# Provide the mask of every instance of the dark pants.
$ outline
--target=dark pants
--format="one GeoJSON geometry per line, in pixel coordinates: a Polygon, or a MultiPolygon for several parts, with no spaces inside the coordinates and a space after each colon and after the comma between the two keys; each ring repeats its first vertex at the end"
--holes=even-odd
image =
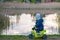
{"type": "Polygon", "coordinates": [[[40,33],[40,31],[44,30],[42,29],[43,30],[37,29],[34,30],[38,33],[40,33]]]}

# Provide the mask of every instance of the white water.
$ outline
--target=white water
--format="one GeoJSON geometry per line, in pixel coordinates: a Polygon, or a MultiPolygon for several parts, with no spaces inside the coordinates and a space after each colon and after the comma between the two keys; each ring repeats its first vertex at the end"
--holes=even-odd
{"type": "MultiPolygon", "coordinates": [[[[9,29],[3,30],[3,33],[1,34],[8,35],[26,35],[30,34],[31,31],[33,26],[35,25],[34,21],[33,20],[32,22],[33,18],[30,14],[27,14],[23,13],[23,15],[22,13],[20,17],[19,15],[19,19],[17,19],[17,15],[11,16],[9,16],[10,20],[10,24],[9,29]],[[17,23],[17,21],[18,21],[18,22],[17,23]]],[[[56,20],[55,19],[57,18],[55,16],[57,15],[53,14],[51,15],[49,15],[44,18],[44,29],[46,29],[46,34],[58,34],[59,32],[58,33],[58,28],[56,20]],[[55,20],[55,21],[51,21],[54,20],[55,20]],[[54,15],[54,16],[53,17],[53,15],[54,15]]]]}
{"type": "Polygon", "coordinates": [[[9,16],[10,20],[10,24],[9,29],[6,30],[8,31],[4,30],[2,34],[13,35],[17,35],[15,34],[20,35],[28,35],[31,31],[32,27],[34,26],[34,22],[32,22],[32,18],[30,14],[20,14],[22,15],[18,17],[21,19],[17,20],[20,22],[17,23],[16,17],[18,16],[14,15],[16,16],[9,16]]]}
{"type": "Polygon", "coordinates": [[[58,25],[57,14],[49,14],[51,15],[46,15],[45,19],[44,20],[44,25],[47,32],[45,33],[48,34],[59,34],[59,28],[58,30],[59,26],[58,25]]]}

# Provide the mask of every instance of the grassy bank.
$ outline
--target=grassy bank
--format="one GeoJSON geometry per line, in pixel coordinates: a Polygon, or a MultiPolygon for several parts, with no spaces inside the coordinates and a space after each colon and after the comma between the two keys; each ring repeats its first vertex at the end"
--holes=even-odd
{"type": "MultiPolygon", "coordinates": [[[[0,35],[0,40],[31,40],[27,37],[29,36],[19,35],[0,35]]],[[[60,39],[60,35],[46,35],[49,37],[46,37],[50,39],[48,40],[52,39],[53,40],[58,39],[58,36],[60,39]],[[54,38],[53,39],[53,37],[54,37],[54,38]]],[[[34,40],[42,40],[40,39],[31,39],[34,40]]]]}
{"type": "Polygon", "coordinates": [[[24,39],[27,40],[29,38],[27,36],[19,35],[21,36],[17,35],[0,35],[0,40],[3,40],[1,39],[6,40],[20,40],[24,39]]]}

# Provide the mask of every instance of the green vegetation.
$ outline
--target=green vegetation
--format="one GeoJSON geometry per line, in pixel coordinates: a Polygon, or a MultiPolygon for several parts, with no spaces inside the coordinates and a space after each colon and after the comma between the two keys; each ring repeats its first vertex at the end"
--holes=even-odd
{"type": "Polygon", "coordinates": [[[3,29],[6,29],[9,25],[9,18],[5,16],[0,14],[0,34],[1,34],[3,29]]]}
{"type": "Polygon", "coordinates": [[[2,2],[10,1],[11,2],[15,0],[0,0],[2,2]]]}
{"type": "Polygon", "coordinates": [[[3,40],[28,40],[28,37],[27,36],[19,35],[0,35],[0,40],[2,39],[3,40]]]}
{"type": "Polygon", "coordinates": [[[18,2],[23,2],[25,0],[15,0],[18,2]]]}
{"type": "Polygon", "coordinates": [[[31,3],[36,3],[36,0],[31,0],[31,3]]]}
{"type": "Polygon", "coordinates": [[[60,34],[54,34],[50,35],[47,36],[49,36],[56,37],[54,36],[59,37],[60,37],[60,34]]]}
{"type": "MultiPolygon", "coordinates": [[[[0,40],[29,40],[28,36],[20,35],[0,35],[0,40]]],[[[48,35],[48,39],[49,37],[53,38],[51,39],[54,40],[53,36],[54,38],[54,36],[59,37],[60,37],[60,35],[48,35]]],[[[40,40],[40,38],[38,39],[31,39],[34,40],[40,40]]],[[[48,40],[50,40],[49,38],[48,40]]],[[[56,40],[56,37],[55,39],[56,40]]]]}
{"type": "Polygon", "coordinates": [[[18,2],[28,2],[28,1],[32,3],[35,3],[37,1],[35,0],[27,0],[29,1],[25,0],[0,0],[2,2],[8,2],[6,1],[11,2],[15,1],[18,2]]]}
{"type": "MultiPolygon", "coordinates": [[[[12,2],[14,1],[19,2],[26,2],[30,1],[32,3],[36,3],[36,0],[0,0],[2,2],[7,2],[5,1],[12,2]]],[[[60,0],[54,0],[54,2],[60,2],[60,0]]]]}
{"type": "Polygon", "coordinates": [[[55,2],[60,2],[60,0],[55,0],[55,2]]]}
{"type": "Polygon", "coordinates": [[[15,1],[19,2],[23,2],[25,0],[0,0],[0,1],[5,2],[11,2],[15,1]]]}

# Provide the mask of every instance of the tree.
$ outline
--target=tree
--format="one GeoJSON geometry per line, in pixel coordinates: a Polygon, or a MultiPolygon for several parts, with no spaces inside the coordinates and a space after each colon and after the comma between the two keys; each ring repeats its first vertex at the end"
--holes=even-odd
{"type": "Polygon", "coordinates": [[[25,0],[14,0],[18,2],[23,2],[25,0]]]}
{"type": "Polygon", "coordinates": [[[36,3],[36,0],[31,0],[32,3],[36,3]]]}
{"type": "Polygon", "coordinates": [[[55,0],[55,2],[60,2],[60,0],[55,0]]]}

